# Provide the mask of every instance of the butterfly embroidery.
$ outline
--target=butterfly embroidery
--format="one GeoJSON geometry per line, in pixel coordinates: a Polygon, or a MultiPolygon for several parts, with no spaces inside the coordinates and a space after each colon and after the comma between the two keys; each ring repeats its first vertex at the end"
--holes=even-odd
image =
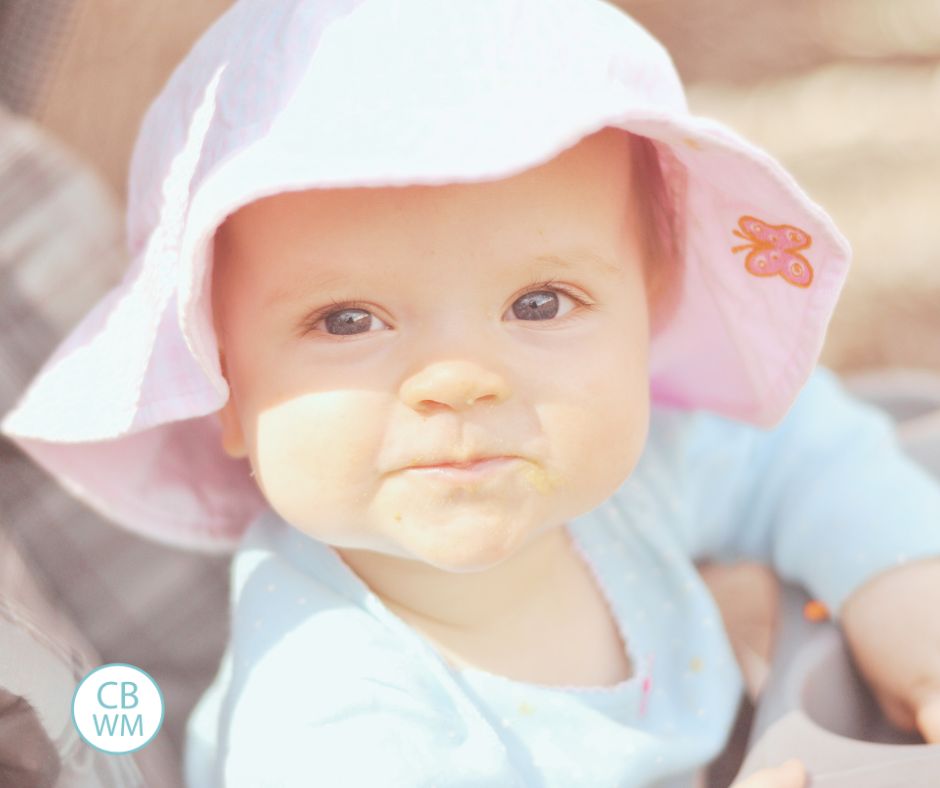
{"type": "Polygon", "coordinates": [[[803,288],[809,287],[813,279],[813,270],[807,259],[798,252],[808,248],[812,242],[811,236],[798,228],[788,225],[771,225],[751,216],[742,216],[739,220],[739,228],[732,231],[734,235],[748,242],[732,248],[732,254],[745,249],[750,250],[745,260],[745,269],[755,276],[772,276],[778,274],[791,284],[803,288]]]}

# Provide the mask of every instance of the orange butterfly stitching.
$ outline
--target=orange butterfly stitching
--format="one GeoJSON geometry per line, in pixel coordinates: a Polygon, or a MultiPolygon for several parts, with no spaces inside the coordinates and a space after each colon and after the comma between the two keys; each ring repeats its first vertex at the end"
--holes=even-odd
{"type": "Polygon", "coordinates": [[[731,248],[733,254],[745,249],[750,250],[745,260],[745,268],[751,274],[762,277],[780,275],[790,284],[803,288],[808,288],[812,282],[814,273],[809,261],[799,252],[810,247],[813,240],[808,233],[796,227],[788,225],[771,225],[751,216],[742,216],[739,220],[739,229],[734,229],[732,234],[748,242],[731,248]]]}

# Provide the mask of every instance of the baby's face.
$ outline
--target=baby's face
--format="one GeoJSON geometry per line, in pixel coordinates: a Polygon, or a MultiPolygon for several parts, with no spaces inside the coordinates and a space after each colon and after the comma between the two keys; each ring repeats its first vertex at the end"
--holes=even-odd
{"type": "Polygon", "coordinates": [[[232,395],[221,415],[226,451],[250,459],[257,482],[274,510],[295,527],[333,546],[366,549],[425,562],[454,572],[481,569],[502,561],[534,537],[598,506],[631,474],[645,441],[649,419],[647,299],[629,175],[630,155],[626,134],[604,129],[544,165],[500,181],[452,185],[294,192],[263,199],[233,214],[216,239],[213,299],[222,358],[232,395]],[[455,478],[410,467],[480,455],[513,457],[471,478],[455,478]]]}

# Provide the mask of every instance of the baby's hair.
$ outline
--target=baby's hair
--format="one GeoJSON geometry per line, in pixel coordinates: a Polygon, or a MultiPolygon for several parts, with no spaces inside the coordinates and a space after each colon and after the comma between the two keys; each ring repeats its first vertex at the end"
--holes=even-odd
{"type": "Polygon", "coordinates": [[[669,152],[667,148],[646,137],[629,133],[632,173],[632,191],[637,207],[637,227],[644,256],[643,262],[649,302],[653,316],[653,331],[667,322],[677,304],[684,252],[681,205],[684,195],[685,169],[669,152]]]}

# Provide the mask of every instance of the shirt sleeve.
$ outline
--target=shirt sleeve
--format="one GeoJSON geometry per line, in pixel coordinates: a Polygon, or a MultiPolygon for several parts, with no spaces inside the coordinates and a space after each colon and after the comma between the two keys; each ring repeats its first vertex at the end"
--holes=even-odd
{"type": "Polygon", "coordinates": [[[940,483],[901,450],[891,418],[886,413],[849,395],[833,372],[819,367],[811,376],[791,410],[774,429],[764,430],[699,412],[685,421],[680,439],[674,429],[670,448],[679,454],[676,464],[683,492],[679,530],[693,559],[719,560],[754,559],[770,564],[782,579],[802,585],[837,617],[846,598],[872,576],[904,562],[940,555],[940,483]]]}

